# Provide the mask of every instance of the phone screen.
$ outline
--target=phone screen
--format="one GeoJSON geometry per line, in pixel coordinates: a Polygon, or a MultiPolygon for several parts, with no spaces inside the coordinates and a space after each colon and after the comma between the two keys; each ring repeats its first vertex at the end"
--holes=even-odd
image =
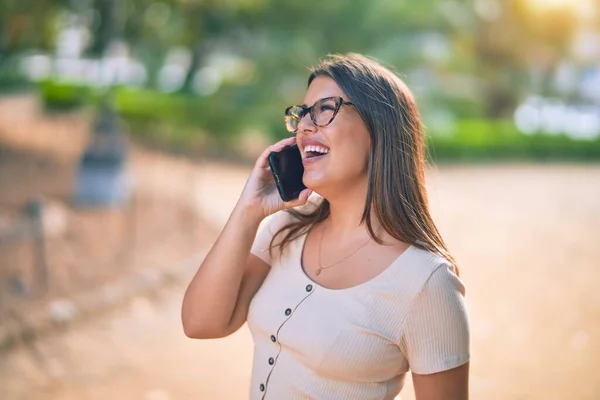
{"type": "Polygon", "coordinates": [[[283,201],[290,201],[298,198],[301,191],[307,187],[303,184],[303,177],[304,169],[300,152],[297,145],[295,144],[282,149],[280,152],[271,152],[268,159],[271,171],[280,195],[283,201]]]}

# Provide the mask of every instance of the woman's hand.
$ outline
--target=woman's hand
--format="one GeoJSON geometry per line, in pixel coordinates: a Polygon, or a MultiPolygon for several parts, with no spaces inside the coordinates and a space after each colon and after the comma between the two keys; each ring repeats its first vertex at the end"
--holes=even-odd
{"type": "Polygon", "coordinates": [[[296,140],[295,136],[282,140],[269,147],[261,154],[257,160],[250,176],[247,181],[243,191],[238,202],[238,206],[242,208],[245,213],[250,213],[261,220],[267,216],[281,210],[298,206],[305,204],[312,191],[309,189],[304,189],[300,194],[298,199],[287,202],[282,201],[274,181],[272,173],[269,168],[268,157],[271,152],[279,152],[285,147],[294,144],[296,140]]]}

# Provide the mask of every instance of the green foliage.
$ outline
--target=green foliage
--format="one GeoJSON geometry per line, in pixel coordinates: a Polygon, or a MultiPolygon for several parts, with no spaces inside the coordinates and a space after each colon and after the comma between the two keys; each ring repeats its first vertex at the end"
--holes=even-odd
{"type": "MultiPolygon", "coordinates": [[[[563,60],[576,28],[574,17],[557,12],[533,15],[519,0],[499,1],[496,18],[481,18],[472,1],[344,0],[319,1],[267,0],[140,0],[42,1],[25,0],[20,2],[12,1],[4,14],[0,13],[0,53],[12,54],[30,48],[51,50],[66,10],[95,19],[91,40],[85,56],[101,57],[116,37],[128,43],[131,56],[144,64],[148,74],[147,88],[138,89],[119,87],[114,92],[115,107],[133,134],[171,148],[189,149],[199,145],[230,149],[241,133],[260,130],[272,140],[287,136],[282,121],[283,107],[303,100],[308,68],[328,53],[357,52],[373,56],[391,65],[415,92],[422,115],[446,115],[459,120],[457,134],[432,131],[427,141],[433,158],[441,160],[518,159],[570,158],[575,159],[600,159],[597,142],[578,141],[565,136],[537,135],[529,136],[519,133],[511,123],[498,119],[511,117],[521,98],[533,91],[531,76],[532,57],[543,59],[546,66],[539,74],[542,82],[549,82],[551,73],[563,60]],[[168,52],[180,46],[191,51],[191,60],[180,93],[166,94],[156,90],[160,69],[168,52]],[[202,67],[215,68],[223,73],[222,84],[215,93],[205,96],[193,96],[193,74],[202,67]],[[240,74],[228,71],[227,62],[214,61],[219,56],[231,57],[242,65],[240,74]]],[[[43,102],[48,109],[68,109],[92,104],[104,95],[91,87],[49,80],[40,85],[43,102]]],[[[0,90],[18,86],[20,77],[0,74],[0,90]]]]}
{"type": "Polygon", "coordinates": [[[115,108],[126,121],[137,124],[143,122],[149,124],[161,123],[166,124],[171,124],[180,128],[194,128],[210,131],[217,141],[225,141],[239,130],[243,120],[238,117],[234,96],[235,92],[232,88],[223,90],[219,94],[218,99],[191,95],[182,93],[168,94],[146,89],[140,89],[120,88],[115,95],[115,108]]]}
{"type": "Polygon", "coordinates": [[[21,90],[32,86],[28,79],[20,70],[18,61],[15,57],[3,56],[0,51],[0,94],[5,94],[11,92],[21,90]]]}
{"type": "Polygon", "coordinates": [[[92,90],[89,86],[68,82],[60,82],[53,80],[45,80],[40,83],[41,96],[44,107],[49,110],[67,110],[76,108],[84,105],[91,100],[92,90]]]}
{"type": "Polygon", "coordinates": [[[427,145],[429,158],[436,161],[481,161],[508,160],[578,160],[583,161],[600,160],[600,137],[593,141],[585,140],[578,140],[565,135],[556,135],[544,134],[526,135],[519,132],[511,121],[499,120],[463,120],[458,125],[457,133],[453,135],[438,135],[434,132],[427,135],[427,145]]]}
{"type": "MultiPolygon", "coordinates": [[[[200,148],[210,148],[212,153],[219,152],[231,153],[237,151],[235,144],[240,132],[246,129],[257,129],[269,136],[270,141],[289,136],[284,128],[280,102],[268,96],[261,97],[260,92],[229,84],[210,97],[203,97],[180,93],[169,94],[147,89],[116,88],[113,95],[115,109],[127,125],[131,134],[142,140],[175,150],[194,151],[200,148]]],[[[519,132],[511,121],[464,118],[457,123],[454,134],[444,134],[433,131],[426,131],[426,141],[429,159],[435,161],[541,160],[600,160],[600,138],[593,141],[577,140],[565,135],[552,135],[546,134],[526,135],[519,132]]],[[[102,95],[88,87],[64,82],[45,81],[40,87],[44,105],[53,110],[77,107],[98,99],[102,95]]]]}
{"type": "Polygon", "coordinates": [[[25,89],[31,86],[31,84],[28,79],[21,74],[15,72],[5,71],[0,71],[0,94],[6,94],[11,92],[18,91],[25,89]]]}

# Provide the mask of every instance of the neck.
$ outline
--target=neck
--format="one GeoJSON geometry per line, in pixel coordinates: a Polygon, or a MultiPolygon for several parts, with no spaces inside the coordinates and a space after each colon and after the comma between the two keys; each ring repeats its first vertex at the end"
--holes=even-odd
{"type": "MultiPolygon", "coordinates": [[[[361,224],[361,218],[364,211],[365,203],[367,192],[367,181],[366,180],[356,185],[348,186],[343,190],[326,197],[330,204],[330,211],[328,231],[333,237],[337,237],[341,240],[352,238],[358,235],[363,236],[367,231],[366,222],[361,224]]],[[[371,218],[374,223],[375,230],[378,225],[375,218],[371,218]]]]}

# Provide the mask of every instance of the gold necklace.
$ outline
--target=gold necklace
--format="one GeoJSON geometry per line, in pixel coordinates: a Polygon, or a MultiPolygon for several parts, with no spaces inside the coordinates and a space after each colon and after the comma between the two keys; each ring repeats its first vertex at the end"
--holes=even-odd
{"type": "Polygon", "coordinates": [[[323,269],[328,269],[342,262],[347,259],[353,255],[368,244],[371,240],[371,237],[364,243],[355,250],[345,257],[338,261],[332,264],[325,267],[322,267],[321,260],[321,247],[324,235],[325,230],[324,228],[320,238],[319,245],[318,257],[319,267],[316,271],[316,275],[319,276],[323,269]]]}

